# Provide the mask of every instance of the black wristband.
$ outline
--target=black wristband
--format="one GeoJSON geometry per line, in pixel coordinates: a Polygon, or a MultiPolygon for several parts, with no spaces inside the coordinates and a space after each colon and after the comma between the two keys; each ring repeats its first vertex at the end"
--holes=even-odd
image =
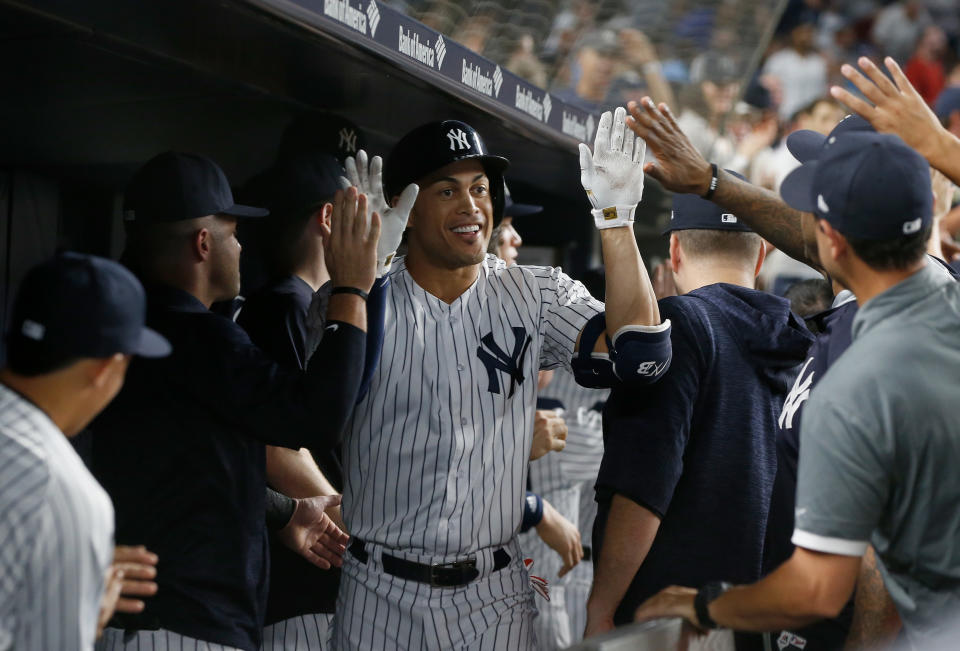
{"type": "Polygon", "coordinates": [[[347,286],[336,286],[338,287],[333,287],[330,293],[331,295],[340,294],[351,294],[359,296],[362,300],[366,301],[368,298],[368,293],[355,287],[347,286]]]}
{"type": "Polygon", "coordinates": [[[713,195],[717,187],[719,178],[719,171],[718,167],[716,163],[711,163],[712,173],[712,177],[707,192],[701,197],[708,200],[713,196],[713,195]]]}
{"type": "Polygon", "coordinates": [[[709,604],[732,587],[731,584],[723,582],[711,582],[699,589],[694,600],[694,607],[699,627],[703,629],[713,629],[717,628],[717,623],[710,617],[709,610],[709,604]]]}

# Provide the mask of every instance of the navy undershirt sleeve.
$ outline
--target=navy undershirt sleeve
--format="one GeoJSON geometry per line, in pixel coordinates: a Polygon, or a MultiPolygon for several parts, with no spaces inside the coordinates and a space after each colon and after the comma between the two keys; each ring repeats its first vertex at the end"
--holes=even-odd
{"type": "Polygon", "coordinates": [[[365,397],[377,367],[381,353],[384,333],[384,320],[386,309],[386,303],[389,286],[389,276],[384,276],[377,279],[372,287],[367,300],[367,332],[363,372],[357,402],[361,401],[365,397]]]}

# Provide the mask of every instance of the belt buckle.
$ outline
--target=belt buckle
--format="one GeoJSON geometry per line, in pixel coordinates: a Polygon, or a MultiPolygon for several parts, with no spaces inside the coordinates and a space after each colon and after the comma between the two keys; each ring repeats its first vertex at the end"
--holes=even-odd
{"type": "Polygon", "coordinates": [[[449,563],[432,565],[430,567],[430,585],[433,587],[454,587],[467,584],[479,576],[479,572],[476,568],[477,563],[474,556],[464,560],[449,563]],[[455,579],[450,576],[454,571],[460,573],[455,579]]]}

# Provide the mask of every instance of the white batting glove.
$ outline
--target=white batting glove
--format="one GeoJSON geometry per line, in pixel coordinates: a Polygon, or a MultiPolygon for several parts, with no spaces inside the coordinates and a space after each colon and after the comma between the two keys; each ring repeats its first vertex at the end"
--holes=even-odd
{"type": "Polygon", "coordinates": [[[593,207],[592,213],[598,229],[632,225],[636,207],[642,196],[644,178],[643,167],[646,144],[640,137],[635,138],[625,125],[626,111],[623,107],[618,107],[612,116],[609,111],[602,114],[598,126],[592,156],[588,146],[581,142],[579,146],[580,153],[581,183],[593,207]]]}
{"type": "Polygon", "coordinates": [[[401,241],[411,211],[419,191],[417,184],[410,184],[404,189],[396,206],[390,207],[382,189],[382,160],[380,156],[374,156],[369,162],[366,152],[360,149],[355,157],[347,157],[345,165],[347,178],[340,177],[341,186],[345,189],[354,185],[359,192],[367,196],[367,222],[371,221],[374,211],[381,216],[381,232],[377,250],[378,265],[377,277],[381,277],[388,272],[401,241]]]}

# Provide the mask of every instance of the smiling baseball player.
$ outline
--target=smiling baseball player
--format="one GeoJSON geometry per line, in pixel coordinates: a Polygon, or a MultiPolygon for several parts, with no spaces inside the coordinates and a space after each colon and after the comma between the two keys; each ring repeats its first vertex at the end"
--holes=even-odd
{"type": "MultiPolygon", "coordinates": [[[[395,198],[412,182],[421,188],[407,224],[384,219],[383,237],[396,242],[407,225],[409,255],[393,264],[381,362],[366,399],[359,404],[347,429],[344,448],[345,484],[342,514],[353,538],[345,563],[334,625],[335,649],[533,649],[533,596],[516,539],[522,515],[538,369],[570,365],[578,345],[587,351],[587,363],[578,367],[581,377],[654,381],[656,376],[636,372],[669,361],[669,324],[662,324],[632,231],[633,214],[642,192],[643,142],[624,137],[624,111],[619,109],[615,118],[607,112],[600,121],[594,153],[581,144],[582,179],[592,201],[609,275],[605,320],[614,347],[609,355],[602,342],[592,357],[595,341],[604,342],[604,306],[558,268],[510,266],[485,253],[492,229],[502,215],[504,158],[489,155],[478,134],[468,124],[451,120],[424,125],[407,134],[391,152],[384,169],[386,197],[395,198]]],[[[373,197],[378,178],[361,167],[360,188],[373,197]]]]}

